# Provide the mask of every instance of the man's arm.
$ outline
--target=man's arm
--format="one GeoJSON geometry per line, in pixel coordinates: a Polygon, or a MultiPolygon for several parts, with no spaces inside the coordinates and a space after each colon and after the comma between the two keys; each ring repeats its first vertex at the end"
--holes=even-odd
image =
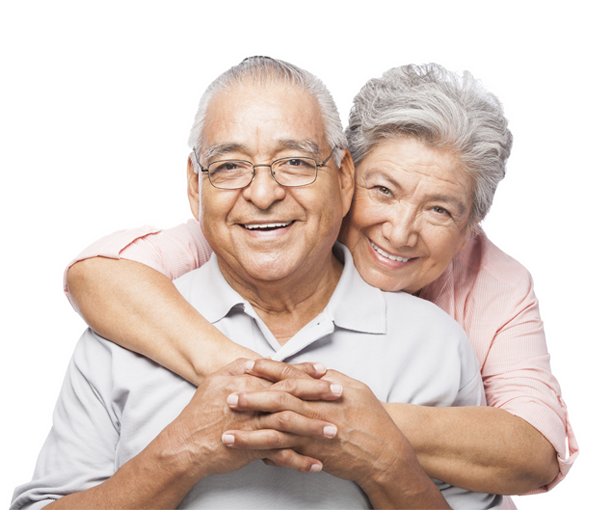
{"type": "MultiPolygon", "coordinates": [[[[157,509],[177,507],[189,491],[203,478],[210,475],[228,473],[239,469],[256,460],[265,458],[274,463],[303,472],[318,472],[322,466],[318,460],[283,449],[271,450],[237,451],[226,448],[222,441],[223,431],[232,426],[239,426],[245,429],[267,428],[279,421],[277,415],[261,416],[254,412],[235,412],[223,413],[225,400],[232,390],[256,389],[265,387],[264,383],[253,377],[235,375],[243,372],[243,363],[247,360],[238,360],[204,380],[196,392],[190,403],[175,420],[164,429],[142,452],[125,464],[105,482],[88,490],[61,498],[47,507],[54,509],[106,508],[157,509]]],[[[332,424],[319,420],[311,420],[304,423],[304,430],[310,430],[311,436],[326,439],[323,430],[332,424]]],[[[319,392],[325,385],[321,384],[312,397],[322,396],[319,392]]]]}
{"type": "Polygon", "coordinates": [[[176,508],[192,487],[205,475],[197,470],[199,466],[191,462],[191,457],[171,447],[168,434],[163,431],[147,448],[120,468],[109,478],[101,484],[84,491],[71,494],[58,499],[45,508],[52,509],[112,509],[116,508],[145,509],[153,509],[176,508]]]}

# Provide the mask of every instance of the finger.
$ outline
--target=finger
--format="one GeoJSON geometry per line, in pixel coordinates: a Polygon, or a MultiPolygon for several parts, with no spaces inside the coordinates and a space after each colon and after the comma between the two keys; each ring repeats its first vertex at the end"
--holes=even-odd
{"type": "MultiPolygon", "coordinates": [[[[260,396],[253,393],[249,399],[244,398],[234,403],[238,395],[229,395],[228,404],[237,411],[256,411],[264,414],[258,417],[255,429],[273,429],[278,431],[292,433],[300,436],[318,439],[329,439],[337,436],[337,427],[331,422],[317,418],[299,401],[299,405],[292,406],[282,404],[282,399],[273,399],[271,394],[267,394],[265,398],[256,398],[260,396]],[[290,407],[295,407],[298,411],[290,410],[290,407]]],[[[290,395],[284,394],[284,400],[290,395]]],[[[269,447],[276,448],[276,444],[269,447]]]]}
{"type": "Polygon", "coordinates": [[[227,398],[226,401],[230,408],[239,411],[254,411],[270,413],[289,410],[307,416],[310,414],[305,410],[306,406],[304,401],[286,392],[265,390],[260,391],[245,391],[231,393],[227,398]]]}
{"type": "MultiPolygon", "coordinates": [[[[294,434],[271,429],[262,429],[253,431],[237,430],[230,430],[225,432],[222,436],[222,441],[224,445],[230,448],[249,450],[267,450],[291,448],[297,450],[302,447],[309,438],[294,434]]],[[[324,434],[321,433],[319,438],[316,440],[321,440],[324,434]]]]}
{"type": "Polygon", "coordinates": [[[323,376],[327,373],[327,367],[323,363],[317,362],[304,362],[302,363],[296,363],[291,365],[305,373],[315,379],[321,378],[323,376]]]}
{"type": "Polygon", "coordinates": [[[322,377],[327,370],[324,365],[320,363],[311,364],[307,363],[297,366],[267,359],[259,359],[257,360],[250,360],[246,362],[246,372],[252,375],[266,379],[275,382],[291,378],[301,378],[312,379],[311,373],[322,377]],[[311,374],[307,373],[308,370],[311,374]]]}
{"type": "Polygon", "coordinates": [[[246,365],[250,360],[246,358],[239,358],[221,368],[220,371],[225,375],[238,376],[246,374],[246,365]]]}
{"type": "Polygon", "coordinates": [[[268,457],[262,459],[265,464],[276,467],[287,467],[300,472],[312,473],[321,471],[323,467],[322,463],[317,459],[304,456],[290,449],[284,449],[267,452],[268,457]]]}
{"type": "Polygon", "coordinates": [[[328,381],[316,379],[285,379],[274,384],[268,389],[271,391],[278,391],[287,393],[303,400],[335,400],[341,397],[343,392],[342,385],[328,381]]]}

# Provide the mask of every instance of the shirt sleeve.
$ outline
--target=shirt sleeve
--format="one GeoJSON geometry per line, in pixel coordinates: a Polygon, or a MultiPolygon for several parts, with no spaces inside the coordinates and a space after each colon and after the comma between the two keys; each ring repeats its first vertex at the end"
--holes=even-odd
{"type": "Polygon", "coordinates": [[[100,239],[82,251],[66,268],[63,277],[64,292],[70,301],[67,283],[67,271],[74,263],[89,258],[99,256],[117,259],[123,258],[142,263],[158,271],[173,280],[199,267],[208,261],[212,251],[204,237],[198,221],[191,218],[187,223],[168,229],[163,230],[149,226],[118,231],[100,239]]]}
{"type": "Polygon", "coordinates": [[[531,493],[547,492],[564,478],[578,455],[578,445],[569,421],[566,406],[562,399],[560,387],[550,368],[550,356],[547,349],[543,324],[540,315],[539,304],[534,292],[531,276],[526,271],[518,287],[514,288],[504,296],[498,293],[495,294],[496,303],[487,303],[492,309],[505,311],[501,324],[495,335],[482,369],[482,373],[488,405],[500,408],[524,419],[544,435],[557,451],[560,472],[555,481],[531,493]]]}
{"type": "Polygon", "coordinates": [[[116,406],[104,401],[102,395],[111,393],[111,377],[105,377],[104,387],[97,387],[85,375],[88,366],[95,364],[110,366],[110,352],[93,338],[93,333],[89,329],[80,339],[70,363],[53,416],[53,425],[39,455],[32,481],[16,488],[10,510],[38,509],[66,495],[86,490],[107,480],[115,471],[115,454],[119,439],[119,421],[116,406]]]}

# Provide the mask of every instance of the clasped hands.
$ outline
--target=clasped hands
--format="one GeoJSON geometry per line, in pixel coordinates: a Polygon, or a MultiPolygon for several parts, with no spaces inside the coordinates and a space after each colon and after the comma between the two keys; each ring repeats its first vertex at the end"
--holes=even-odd
{"type": "Polygon", "coordinates": [[[316,472],[322,469],[335,476],[357,482],[361,487],[374,477],[386,473],[406,450],[415,457],[408,442],[367,385],[333,370],[328,371],[320,364],[303,363],[295,366],[267,359],[261,359],[254,361],[239,359],[206,378],[196,392],[190,403],[172,425],[174,442],[186,446],[202,465],[211,465],[202,475],[231,472],[257,459],[263,459],[267,464],[287,467],[303,472],[316,472]]]}

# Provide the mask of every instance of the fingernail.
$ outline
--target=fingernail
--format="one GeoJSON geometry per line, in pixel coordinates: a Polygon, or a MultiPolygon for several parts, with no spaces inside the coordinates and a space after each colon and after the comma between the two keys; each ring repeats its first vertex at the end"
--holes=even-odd
{"type": "Polygon", "coordinates": [[[229,434],[223,434],[222,438],[222,442],[227,446],[231,446],[233,445],[235,441],[235,437],[233,435],[229,434]]]}
{"type": "Polygon", "coordinates": [[[251,360],[247,362],[246,361],[245,367],[247,371],[251,371],[253,368],[255,364],[256,363],[252,360],[251,360]]]}
{"type": "Polygon", "coordinates": [[[320,472],[322,468],[323,467],[319,464],[313,464],[310,469],[310,472],[320,472]]]}
{"type": "Polygon", "coordinates": [[[333,425],[329,425],[324,427],[323,432],[326,438],[332,438],[336,436],[337,432],[337,428],[333,425]]]}
{"type": "Polygon", "coordinates": [[[313,363],[313,365],[315,369],[318,374],[324,374],[328,371],[327,370],[326,366],[322,363],[313,363]]]}
{"type": "Polygon", "coordinates": [[[227,401],[228,405],[232,406],[236,406],[238,402],[239,398],[238,395],[234,394],[230,394],[227,398],[227,401]]]}
{"type": "Polygon", "coordinates": [[[343,391],[343,387],[341,385],[337,384],[332,384],[330,387],[330,391],[335,395],[341,395],[343,391]]]}

